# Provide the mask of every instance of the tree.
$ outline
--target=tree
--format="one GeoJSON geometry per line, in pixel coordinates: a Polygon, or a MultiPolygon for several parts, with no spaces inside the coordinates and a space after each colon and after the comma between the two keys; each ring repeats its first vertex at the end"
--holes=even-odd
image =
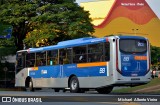
{"type": "Polygon", "coordinates": [[[88,36],[93,32],[94,32],[93,26],[91,23],[91,19],[89,18],[89,14],[88,12],[83,10],[83,8],[79,7],[77,4],[72,2],[72,0],[71,1],[67,0],[61,0],[61,2],[55,2],[58,4],[55,4],[51,2],[46,2],[42,4],[41,2],[41,5],[37,9],[38,16],[32,18],[34,23],[36,24],[36,29],[30,32],[29,32],[25,40],[25,41],[29,46],[33,46],[37,44],[41,44],[36,46],[46,45],[55,44],[59,41],[76,38],[88,36]]]}
{"type": "Polygon", "coordinates": [[[151,47],[151,62],[153,65],[158,63],[159,62],[160,62],[160,61],[157,61],[160,59],[160,47],[152,46],[151,47]]]}
{"type": "Polygon", "coordinates": [[[48,44],[53,44],[59,41],[73,38],[78,37],[89,36],[84,34],[89,34],[93,32],[94,31],[93,26],[90,22],[91,20],[92,19],[88,18],[89,13],[88,12],[84,12],[84,10],[71,0],[4,0],[4,1],[0,6],[0,23],[7,24],[9,24],[13,26],[13,35],[15,38],[15,45],[17,46],[17,50],[23,49],[23,39],[30,48],[32,44],[33,48],[37,42],[41,42],[41,40],[48,40],[48,44]]]}
{"type": "Polygon", "coordinates": [[[1,60],[5,60],[5,56],[12,55],[13,54],[14,56],[16,52],[16,48],[14,44],[14,37],[9,38],[11,39],[0,39],[0,62],[1,64],[1,60]]]}
{"type": "Polygon", "coordinates": [[[4,0],[1,0],[0,3],[1,6],[4,2],[4,0]]]}
{"type": "Polygon", "coordinates": [[[31,18],[37,15],[36,10],[36,8],[39,6],[36,4],[32,4],[34,3],[29,2],[29,0],[5,0],[5,2],[3,2],[3,3],[0,7],[0,23],[7,24],[9,24],[13,26],[13,32],[12,34],[15,38],[15,45],[17,46],[17,50],[19,50],[23,48],[23,40],[25,37],[27,32],[31,31],[32,29],[33,31],[33,24],[31,22],[31,18]]]}

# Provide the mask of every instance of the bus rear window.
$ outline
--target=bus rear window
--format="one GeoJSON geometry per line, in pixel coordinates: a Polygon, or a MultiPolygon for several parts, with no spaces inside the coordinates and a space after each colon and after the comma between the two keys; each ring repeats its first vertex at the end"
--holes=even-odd
{"type": "Polygon", "coordinates": [[[146,40],[132,39],[127,40],[129,39],[121,39],[120,42],[120,51],[124,53],[143,53],[147,51],[147,44],[146,40]]]}

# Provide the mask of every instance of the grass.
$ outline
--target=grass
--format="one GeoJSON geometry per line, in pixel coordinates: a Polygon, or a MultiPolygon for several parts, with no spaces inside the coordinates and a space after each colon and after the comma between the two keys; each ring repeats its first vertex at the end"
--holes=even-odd
{"type": "MultiPolygon", "coordinates": [[[[148,84],[138,86],[125,88],[114,90],[113,89],[112,93],[132,93],[137,90],[146,88],[158,85],[160,85],[160,78],[154,78],[156,79],[152,79],[148,84]]],[[[160,89],[159,91],[151,92],[154,93],[160,93],[160,89]]],[[[143,91],[141,92],[137,92],[139,93],[143,93],[143,91]]]]}

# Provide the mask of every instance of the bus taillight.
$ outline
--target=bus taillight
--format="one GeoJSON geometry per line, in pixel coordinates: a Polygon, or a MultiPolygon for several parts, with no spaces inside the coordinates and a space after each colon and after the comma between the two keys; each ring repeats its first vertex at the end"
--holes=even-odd
{"type": "Polygon", "coordinates": [[[117,71],[121,74],[122,73],[118,66],[119,62],[118,64],[118,39],[116,39],[116,67],[117,71]]]}

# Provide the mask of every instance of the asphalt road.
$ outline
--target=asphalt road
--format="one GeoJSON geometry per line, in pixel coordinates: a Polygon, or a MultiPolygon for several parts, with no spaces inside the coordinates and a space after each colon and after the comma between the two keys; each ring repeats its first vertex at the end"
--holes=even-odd
{"type": "Polygon", "coordinates": [[[67,91],[68,92],[63,93],[62,91],[58,92],[54,92],[54,90],[50,89],[42,89],[44,90],[39,90],[34,92],[22,91],[0,91],[0,105],[19,105],[23,104],[24,105],[28,105],[28,102],[30,102],[29,105],[153,105],[160,105],[160,95],[150,94],[115,94],[117,93],[111,94],[98,94],[97,92],[93,91],[92,91],[85,93],[71,93],[67,91]],[[37,102],[39,103],[36,103],[37,102]]]}

